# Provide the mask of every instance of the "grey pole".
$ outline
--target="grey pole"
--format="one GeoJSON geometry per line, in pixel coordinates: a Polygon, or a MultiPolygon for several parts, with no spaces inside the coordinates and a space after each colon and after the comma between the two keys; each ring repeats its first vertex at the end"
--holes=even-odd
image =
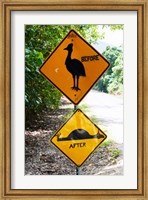
{"type": "Polygon", "coordinates": [[[78,108],[78,106],[76,105],[74,105],[74,110],[75,112],[78,108]]]}
{"type": "MultiPolygon", "coordinates": [[[[76,167],[76,175],[80,175],[80,171],[79,167],[76,167]]],[[[74,105],[74,113],[78,108],[78,106],[76,105],[74,105]]]]}
{"type": "Polygon", "coordinates": [[[76,167],[76,175],[80,175],[80,168],[78,167],[76,167]]]}

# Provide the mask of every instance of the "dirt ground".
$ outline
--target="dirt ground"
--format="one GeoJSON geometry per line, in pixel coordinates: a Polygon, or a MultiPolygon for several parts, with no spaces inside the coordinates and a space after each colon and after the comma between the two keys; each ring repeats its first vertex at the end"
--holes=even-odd
{"type": "MultiPolygon", "coordinates": [[[[25,175],[76,175],[76,166],[64,155],[49,142],[50,138],[59,128],[65,121],[64,117],[68,111],[65,107],[57,110],[48,110],[44,111],[39,115],[35,117],[30,121],[26,123],[25,140],[25,175]]],[[[80,175],[123,175],[123,149],[122,145],[114,142],[109,142],[109,143],[98,148],[87,160],[80,169],[80,175]],[[113,152],[120,151],[119,155],[113,152]]]]}

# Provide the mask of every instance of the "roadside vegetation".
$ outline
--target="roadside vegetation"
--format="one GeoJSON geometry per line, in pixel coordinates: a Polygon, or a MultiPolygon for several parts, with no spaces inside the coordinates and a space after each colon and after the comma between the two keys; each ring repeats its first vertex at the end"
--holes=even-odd
{"type": "Polygon", "coordinates": [[[123,51],[121,46],[121,48],[113,47],[108,46],[105,51],[104,51],[102,55],[110,62],[110,66],[106,73],[102,76],[100,80],[95,84],[94,89],[107,93],[114,94],[122,94],[123,90],[123,51]]]}

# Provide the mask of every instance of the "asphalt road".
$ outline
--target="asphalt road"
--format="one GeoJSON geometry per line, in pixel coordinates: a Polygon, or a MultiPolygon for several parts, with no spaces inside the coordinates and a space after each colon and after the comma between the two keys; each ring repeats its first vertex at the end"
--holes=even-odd
{"type": "Polygon", "coordinates": [[[98,120],[96,124],[103,130],[104,130],[107,135],[109,139],[113,140],[117,143],[122,144],[123,142],[123,96],[117,96],[91,90],[82,101],[80,104],[83,107],[82,105],[84,104],[88,106],[88,112],[86,108],[86,113],[89,118],[89,116],[93,117],[98,120]]]}

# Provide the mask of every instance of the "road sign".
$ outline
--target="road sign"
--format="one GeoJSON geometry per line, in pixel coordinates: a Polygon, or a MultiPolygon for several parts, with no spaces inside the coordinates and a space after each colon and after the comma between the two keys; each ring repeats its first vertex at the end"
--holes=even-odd
{"type": "Polygon", "coordinates": [[[95,150],[107,137],[105,133],[90,120],[80,109],[77,109],[67,122],[63,124],[63,126],[54,134],[50,140],[53,145],[55,146],[67,157],[78,167],[80,167],[95,150]]]}
{"type": "Polygon", "coordinates": [[[89,91],[97,81],[109,67],[109,62],[95,49],[76,32],[72,29],[61,42],[49,56],[39,69],[40,72],[70,100],[76,105],[78,104],[89,91]]]}

